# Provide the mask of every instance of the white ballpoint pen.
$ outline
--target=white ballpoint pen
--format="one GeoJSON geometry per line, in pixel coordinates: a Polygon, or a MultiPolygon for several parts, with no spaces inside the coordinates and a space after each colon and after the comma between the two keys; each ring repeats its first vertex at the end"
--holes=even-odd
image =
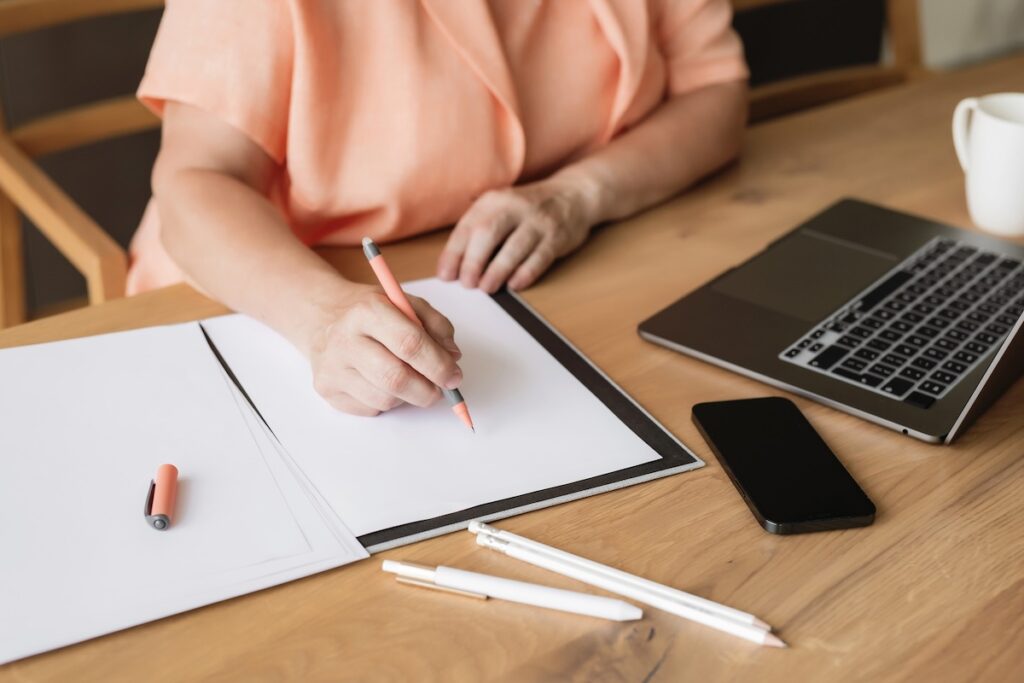
{"type": "Polygon", "coordinates": [[[770,631],[770,625],[753,615],[721,604],[599,563],[497,528],[475,520],[470,522],[468,530],[473,534],[490,536],[537,552],[625,583],[631,584],[687,606],[727,618],[742,624],[746,624],[770,631]]]}
{"type": "Polygon", "coordinates": [[[485,534],[479,534],[476,539],[478,544],[533,565],[630,598],[687,619],[759,644],[775,647],[786,647],[785,643],[771,632],[756,626],[742,623],[686,605],[650,591],[534,551],[485,534]]]}
{"type": "Polygon", "coordinates": [[[382,567],[384,571],[397,574],[400,581],[429,588],[438,588],[474,597],[488,597],[617,621],[630,621],[642,618],[643,613],[640,608],[617,599],[565,590],[442,566],[432,567],[411,563],[384,560],[382,567]]]}

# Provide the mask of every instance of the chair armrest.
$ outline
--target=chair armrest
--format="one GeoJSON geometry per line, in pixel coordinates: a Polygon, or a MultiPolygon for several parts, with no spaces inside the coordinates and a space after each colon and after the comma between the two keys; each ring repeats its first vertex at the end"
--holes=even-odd
{"type": "Polygon", "coordinates": [[[71,263],[86,279],[90,303],[95,304],[124,295],[128,259],[125,250],[102,229],[21,150],[14,143],[7,134],[0,133],[0,189],[40,230],[44,235],[71,263]]]}

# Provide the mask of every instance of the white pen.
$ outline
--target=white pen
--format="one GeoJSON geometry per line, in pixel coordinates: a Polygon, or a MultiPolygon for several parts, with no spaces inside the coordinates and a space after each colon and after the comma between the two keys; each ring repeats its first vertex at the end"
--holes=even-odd
{"type": "Polygon", "coordinates": [[[402,582],[432,588],[439,588],[474,597],[489,597],[541,607],[608,619],[616,621],[629,621],[643,618],[642,609],[621,600],[554,588],[441,566],[435,568],[412,563],[384,560],[382,567],[384,571],[397,574],[402,582]]]}
{"type": "Polygon", "coordinates": [[[563,561],[625,583],[631,584],[687,606],[770,631],[770,625],[753,615],[721,604],[599,563],[500,529],[479,521],[475,520],[470,522],[468,529],[471,533],[491,536],[563,561]]]}
{"type": "Polygon", "coordinates": [[[759,644],[775,647],[786,647],[785,643],[770,632],[756,626],[742,623],[686,605],[648,590],[558,559],[486,534],[478,534],[476,543],[533,565],[630,598],[676,615],[759,644]]]}

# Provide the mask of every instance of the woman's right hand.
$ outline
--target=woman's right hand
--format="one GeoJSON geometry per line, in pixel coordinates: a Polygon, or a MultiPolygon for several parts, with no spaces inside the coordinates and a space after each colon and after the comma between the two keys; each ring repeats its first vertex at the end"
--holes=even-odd
{"type": "Polygon", "coordinates": [[[373,416],[404,403],[425,407],[434,403],[440,396],[438,386],[454,390],[461,383],[462,374],[456,362],[462,356],[454,340],[454,329],[450,321],[421,298],[408,296],[424,327],[410,320],[390,302],[379,287],[346,283],[345,292],[323,312],[311,335],[308,347],[315,390],[338,410],[355,415],[373,416]]]}
{"type": "Polygon", "coordinates": [[[429,406],[440,394],[434,385],[457,386],[462,377],[456,364],[459,355],[450,322],[419,298],[409,297],[425,329],[407,318],[390,303],[379,288],[352,283],[298,239],[276,206],[266,198],[281,167],[246,135],[201,108],[169,101],[165,113],[160,154],[154,172],[154,194],[160,214],[160,240],[191,281],[232,309],[250,315],[281,333],[311,360],[315,387],[335,408],[358,415],[374,415],[404,402],[429,406]]]}

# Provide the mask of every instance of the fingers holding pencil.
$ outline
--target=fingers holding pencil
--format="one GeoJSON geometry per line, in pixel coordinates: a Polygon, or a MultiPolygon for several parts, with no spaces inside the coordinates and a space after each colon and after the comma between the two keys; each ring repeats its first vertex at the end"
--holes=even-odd
{"type": "MultiPolygon", "coordinates": [[[[390,269],[380,249],[370,237],[363,237],[362,244],[364,253],[387,298],[396,309],[417,326],[424,327],[425,323],[390,269]]],[[[467,406],[458,388],[462,381],[461,370],[455,365],[456,375],[434,381],[450,404],[453,412],[467,428],[475,433],[475,427],[467,406]]],[[[442,324],[435,317],[434,324],[442,324]]],[[[407,348],[406,351],[415,352],[413,348],[407,348]]],[[[417,342],[413,338],[413,346],[417,342]]],[[[451,342],[454,346],[454,336],[451,342]]],[[[430,315],[430,311],[424,310],[430,315]]],[[[401,357],[401,353],[395,352],[401,357]]]]}
{"type": "Polygon", "coordinates": [[[371,416],[405,403],[423,407],[433,404],[442,396],[437,387],[458,386],[461,381],[461,371],[457,366],[458,351],[450,322],[421,299],[410,298],[410,307],[422,312],[426,322],[422,325],[412,321],[395,307],[378,287],[353,284],[348,296],[339,301],[317,336],[310,354],[315,389],[334,407],[350,414],[371,416]]]}
{"type": "Polygon", "coordinates": [[[455,340],[455,329],[450,320],[434,308],[424,299],[409,294],[408,298],[419,319],[431,337],[447,351],[451,354],[453,358],[457,361],[463,356],[455,340]]]}
{"type": "MultiPolygon", "coordinates": [[[[374,337],[393,357],[403,362],[407,367],[438,387],[455,390],[462,382],[462,373],[455,360],[453,353],[436,340],[426,328],[411,324],[394,307],[390,307],[390,311],[384,309],[373,312],[384,323],[374,330],[374,337]]],[[[396,390],[400,388],[406,379],[414,379],[399,365],[390,362],[388,370],[391,374],[384,377],[386,388],[396,390]]]]}

